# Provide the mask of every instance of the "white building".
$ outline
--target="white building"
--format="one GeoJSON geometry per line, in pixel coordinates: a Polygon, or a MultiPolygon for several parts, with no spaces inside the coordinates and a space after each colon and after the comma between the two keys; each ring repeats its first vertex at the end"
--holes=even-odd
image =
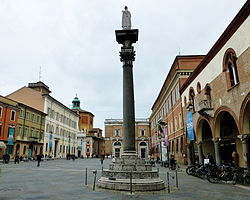
{"type": "Polygon", "coordinates": [[[49,87],[40,81],[36,83],[29,83],[28,87],[23,87],[19,89],[7,96],[8,98],[12,99],[36,109],[47,114],[45,118],[45,126],[44,145],[43,152],[44,156],[49,156],[53,158],[62,158],[66,157],[67,153],[77,155],[77,133],[79,132],[79,128],[78,124],[79,120],[79,115],[74,112],[69,108],[61,103],[50,95],[51,91],[50,92],[49,87]]]}

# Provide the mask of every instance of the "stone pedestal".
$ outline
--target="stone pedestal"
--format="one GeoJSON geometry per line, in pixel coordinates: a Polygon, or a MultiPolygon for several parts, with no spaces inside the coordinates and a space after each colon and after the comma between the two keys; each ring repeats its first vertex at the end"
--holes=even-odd
{"type": "Polygon", "coordinates": [[[146,164],[144,159],[138,158],[137,154],[123,154],[120,158],[116,158],[115,163],[109,165],[109,169],[104,170],[102,176],[98,181],[98,185],[99,187],[108,189],[130,191],[131,183],[130,183],[132,175],[132,191],[150,191],[161,190],[165,188],[164,182],[159,178],[159,174],[157,170],[152,170],[152,166],[150,164],[146,164]]]}

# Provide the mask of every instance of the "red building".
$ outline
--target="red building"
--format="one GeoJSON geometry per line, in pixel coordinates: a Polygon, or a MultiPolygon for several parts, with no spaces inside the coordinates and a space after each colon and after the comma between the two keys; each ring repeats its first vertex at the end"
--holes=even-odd
{"type": "Polygon", "coordinates": [[[184,55],[180,56],[176,56],[163,85],[151,109],[152,111],[150,118],[151,138],[151,148],[150,152],[154,159],[158,158],[163,161],[167,160],[172,154],[178,162],[182,163],[186,163],[186,154],[185,150],[186,140],[185,131],[183,121],[182,105],[181,100],[180,89],[187,79],[192,73],[193,71],[203,59],[206,56],[202,55],[184,55]]]}
{"type": "Polygon", "coordinates": [[[16,138],[16,132],[19,112],[18,103],[7,98],[0,96],[0,158],[1,160],[4,153],[8,153],[10,155],[10,159],[14,157],[13,150],[14,143],[16,138]]]}

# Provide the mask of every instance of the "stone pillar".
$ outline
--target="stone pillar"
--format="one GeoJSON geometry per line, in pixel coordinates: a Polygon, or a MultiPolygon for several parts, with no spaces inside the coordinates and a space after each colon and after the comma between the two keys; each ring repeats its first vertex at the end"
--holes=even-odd
{"type": "Polygon", "coordinates": [[[123,123],[124,143],[124,153],[134,151],[135,153],[135,121],[134,102],[134,98],[133,79],[132,63],[131,61],[131,65],[129,65],[125,63],[123,66],[123,123]]]}
{"type": "Polygon", "coordinates": [[[221,164],[221,161],[220,148],[219,144],[220,138],[213,138],[215,151],[215,156],[216,164],[219,165],[221,164]]]}
{"type": "Polygon", "coordinates": [[[194,165],[195,164],[195,160],[194,156],[195,158],[194,147],[194,142],[192,141],[191,140],[189,144],[187,144],[187,155],[188,165],[194,165]]]}
{"type": "Polygon", "coordinates": [[[135,144],[135,118],[134,99],[133,76],[133,62],[135,59],[135,53],[134,49],[132,45],[134,43],[138,40],[138,29],[130,29],[128,30],[117,30],[116,33],[116,39],[118,43],[123,45],[121,48],[120,55],[120,59],[122,63],[123,61],[123,129],[124,141],[123,150],[124,154],[134,154],[136,153],[135,144]]]}
{"type": "Polygon", "coordinates": [[[244,163],[244,167],[246,167],[249,171],[250,169],[250,155],[249,148],[250,148],[249,146],[250,134],[245,134],[241,135],[238,135],[238,139],[239,137],[242,143],[242,150],[244,163]]]}
{"type": "Polygon", "coordinates": [[[204,162],[203,157],[202,144],[202,142],[197,142],[198,151],[199,163],[199,164],[203,164],[203,160],[204,162]]]}

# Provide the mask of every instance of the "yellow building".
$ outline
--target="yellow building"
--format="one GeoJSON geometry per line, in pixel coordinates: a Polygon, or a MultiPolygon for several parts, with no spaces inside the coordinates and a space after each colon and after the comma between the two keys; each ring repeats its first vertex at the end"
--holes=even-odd
{"type": "MultiPolygon", "coordinates": [[[[120,157],[123,152],[123,120],[121,119],[106,119],[104,123],[105,127],[105,155],[107,156],[111,156],[120,157]]],[[[147,158],[149,154],[148,151],[149,150],[150,134],[149,120],[147,119],[136,119],[135,122],[135,135],[136,147],[136,151],[139,157],[143,158],[147,158]]]]}
{"type": "Polygon", "coordinates": [[[18,121],[17,135],[16,140],[15,151],[21,156],[28,159],[33,158],[35,158],[37,154],[43,154],[44,131],[45,127],[45,118],[46,114],[40,111],[21,103],[17,103],[20,109],[18,121]]]}

